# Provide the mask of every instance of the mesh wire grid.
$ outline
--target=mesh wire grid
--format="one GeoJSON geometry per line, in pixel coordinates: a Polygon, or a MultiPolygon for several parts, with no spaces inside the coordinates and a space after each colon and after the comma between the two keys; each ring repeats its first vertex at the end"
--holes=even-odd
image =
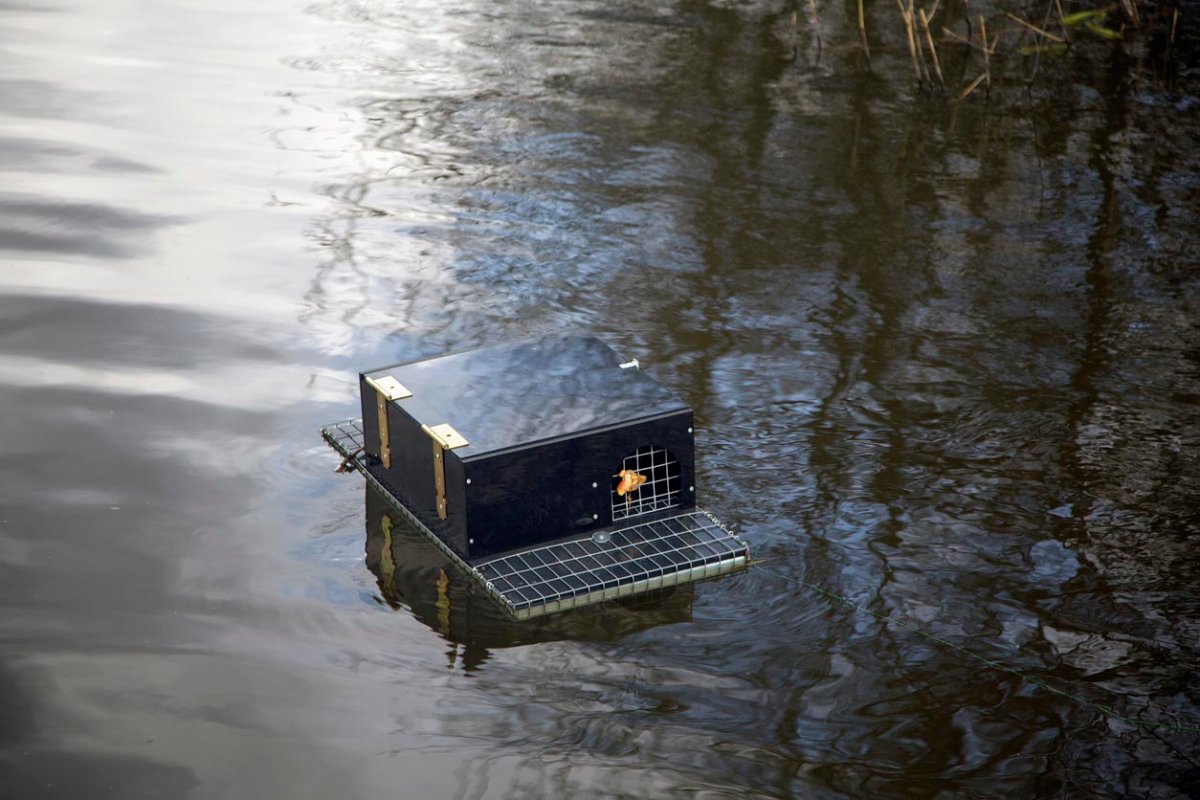
{"type": "Polygon", "coordinates": [[[514,607],[516,611],[598,593],[620,593],[621,587],[645,585],[654,588],[727,572],[745,563],[748,555],[746,546],[706,512],[698,510],[673,517],[645,522],[615,531],[605,541],[589,538],[549,545],[500,557],[480,564],[477,569],[514,607]]]}
{"type": "Polygon", "coordinates": [[[361,417],[334,423],[324,426],[321,430],[323,436],[330,445],[345,457],[349,457],[364,447],[365,438],[361,417]]]}
{"type": "Polygon", "coordinates": [[[641,448],[623,459],[621,470],[613,476],[610,494],[613,521],[625,519],[679,506],[680,502],[680,469],[678,461],[665,449],[650,446],[641,448]],[[622,479],[622,472],[632,472],[645,478],[645,482],[623,496],[618,493],[618,487],[622,479]]]}

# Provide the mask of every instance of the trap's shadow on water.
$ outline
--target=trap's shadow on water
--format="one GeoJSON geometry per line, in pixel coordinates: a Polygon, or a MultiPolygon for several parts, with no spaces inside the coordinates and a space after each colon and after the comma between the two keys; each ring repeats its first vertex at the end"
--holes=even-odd
{"type": "Polygon", "coordinates": [[[382,603],[395,610],[408,610],[416,619],[462,650],[456,659],[467,672],[483,664],[492,650],[560,640],[611,641],[661,625],[691,621],[695,586],[689,584],[527,621],[514,621],[485,591],[444,553],[383,494],[368,484],[366,490],[366,564],[377,580],[382,603]]]}

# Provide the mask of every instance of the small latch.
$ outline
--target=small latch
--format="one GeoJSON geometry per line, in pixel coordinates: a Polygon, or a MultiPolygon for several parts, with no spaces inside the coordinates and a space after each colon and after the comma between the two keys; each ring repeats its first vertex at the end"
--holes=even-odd
{"type": "Polygon", "coordinates": [[[439,519],[446,520],[448,515],[448,508],[446,496],[445,463],[445,451],[469,445],[468,441],[449,424],[442,424],[435,426],[422,425],[422,430],[430,436],[432,440],[434,478],[436,496],[436,505],[439,519]]]}
{"type": "Polygon", "coordinates": [[[620,369],[640,369],[640,365],[638,360],[635,358],[627,362],[622,363],[618,364],[620,369]]]}

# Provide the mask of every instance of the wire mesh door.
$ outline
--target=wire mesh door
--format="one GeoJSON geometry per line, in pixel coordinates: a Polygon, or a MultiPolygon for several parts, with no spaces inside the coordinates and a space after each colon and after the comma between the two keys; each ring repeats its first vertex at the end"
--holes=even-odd
{"type": "Polygon", "coordinates": [[[680,464],[669,451],[658,447],[646,446],[625,457],[622,462],[621,469],[613,476],[611,485],[612,519],[617,521],[680,505],[680,464]]]}

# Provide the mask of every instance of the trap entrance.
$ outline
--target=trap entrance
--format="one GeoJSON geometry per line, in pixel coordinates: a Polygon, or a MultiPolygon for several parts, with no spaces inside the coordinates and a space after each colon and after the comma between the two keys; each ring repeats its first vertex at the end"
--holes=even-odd
{"type": "Polygon", "coordinates": [[[631,497],[627,509],[625,496],[618,497],[614,483],[614,521],[618,504],[624,510],[638,509],[625,516],[642,518],[584,534],[569,533],[552,542],[478,559],[465,559],[417,518],[370,469],[362,419],[351,419],[322,427],[322,436],[343,457],[343,471],[359,472],[515,619],[522,620],[615,599],[631,597],[744,569],[749,563],[748,547],[712,515],[696,507],[674,513],[682,490],[677,462],[672,472],[673,457],[664,448],[640,448],[622,462],[640,466],[647,478],[637,491],[653,486],[643,497],[631,497]]]}
{"type": "Polygon", "coordinates": [[[662,447],[646,446],[625,457],[619,471],[612,477],[611,504],[612,518],[614,522],[680,506],[680,465],[673,455],[662,447]]]}

